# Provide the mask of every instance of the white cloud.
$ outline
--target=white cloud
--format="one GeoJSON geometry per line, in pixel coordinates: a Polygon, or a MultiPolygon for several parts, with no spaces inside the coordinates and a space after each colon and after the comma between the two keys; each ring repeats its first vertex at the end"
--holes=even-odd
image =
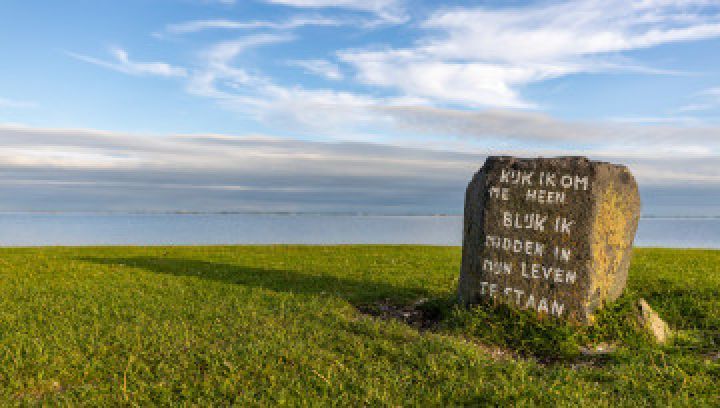
{"type": "MultiPolygon", "coordinates": [[[[660,116],[621,116],[608,118],[609,121],[613,122],[631,124],[663,124],[686,125],[702,125],[702,121],[696,117],[690,116],[680,116],[672,114],[674,115],[660,116]]],[[[677,110],[677,112],[682,112],[682,110],[677,110]]]]}
{"type": "MultiPolygon", "coordinates": [[[[0,204],[0,210],[114,210],[121,211],[144,210],[351,211],[392,212],[461,212],[464,188],[474,172],[483,164],[488,149],[466,149],[462,151],[447,151],[353,142],[324,143],[263,136],[188,135],[163,136],[65,129],[45,129],[0,125],[0,165],[3,169],[0,192],[5,199],[0,204]],[[37,191],[42,191],[43,200],[37,200],[37,191]]],[[[592,150],[590,158],[628,164],[642,187],[663,186],[670,191],[692,184],[706,191],[720,187],[720,155],[687,148],[679,155],[676,149],[649,151],[621,149],[592,150]]],[[[524,156],[552,156],[589,153],[582,150],[508,149],[491,153],[524,156]]],[[[566,139],[575,134],[575,129],[556,124],[556,134],[544,137],[566,139]]]]}
{"type": "Polygon", "coordinates": [[[425,46],[426,52],[438,56],[456,58],[479,58],[498,61],[553,61],[587,55],[598,54],[644,48],[672,42],[702,39],[720,35],[720,19],[716,10],[710,14],[704,14],[697,8],[709,3],[704,0],[631,1],[621,0],[581,0],[561,3],[551,3],[514,9],[491,10],[486,8],[450,10],[437,12],[423,24],[426,28],[442,30],[446,35],[437,39],[430,39],[425,46]]]}
{"type": "Polygon", "coordinates": [[[613,149],[640,152],[645,155],[655,155],[666,152],[703,152],[707,154],[720,154],[720,127],[716,126],[685,125],[676,123],[666,124],[656,119],[651,121],[655,125],[642,125],[631,123],[616,123],[561,120],[542,113],[510,110],[466,111],[419,106],[410,107],[406,106],[381,106],[372,108],[380,115],[385,115],[391,121],[393,126],[418,134],[452,135],[480,140],[503,140],[522,143],[527,146],[538,148],[551,144],[565,146],[566,150],[582,151],[587,150],[599,151],[613,149]]]}
{"type": "Polygon", "coordinates": [[[344,77],[338,65],[325,60],[314,59],[312,60],[296,60],[287,62],[291,65],[303,68],[306,72],[320,75],[331,80],[342,80],[344,77]]]}
{"type": "MultiPolygon", "coordinates": [[[[245,209],[307,209],[323,200],[324,209],[356,205],[340,196],[357,198],[361,205],[380,207],[411,202],[437,207],[435,199],[449,193],[458,198],[470,174],[478,168],[491,145],[494,153],[537,155],[591,154],[593,158],[629,164],[643,184],[695,184],[720,186],[720,127],[702,126],[684,117],[616,117],[614,123],[566,121],[542,113],[502,108],[539,108],[523,96],[523,86],[576,73],[621,70],[653,74],[672,73],[658,68],[640,66],[619,53],[675,42],[720,36],[720,15],[704,1],[651,0],[630,2],[615,0],[582,0],[526,6],[442,8],[419,25],[422,37],[404,47],[348,49],[336,53],[340,62],[303,56],[287,63],[338,82],[351,74],[361,84],[379,88],[373,93],[346,87],[312,89],[288,82],[288,78],[273,78],[248,64],[244,52],[297,39],[289,30],[307,25],[341,25],[346,21],[315,16],[297,16],[285,21],[243,21],[220,19],[190,21],[166,26],[165,33],[180,34],[211,30],[271,30],[217,43],[197,55],[199,59],[191,70],[163,62],[134,62],[124,49],[111,49],[112,58],[102,59],[69,52],[76,59],[128,74],[186,78],[187,92],[211,99],[226,108],[287,130],[312,132],[313,137],[371,139],[377,134],[400,143],[407,134],[415,145],[456,146],[453,152],[345,142],[323,143],[261,137],[195,136],[151,137],[82,130],[36,129],[0,126],[0,165],[9,172],[0,185],[47,185],[51,188],[101,187],[80,197],[99,200],[104,206],[116,204],[99,196],[127,198],[116,205],[143,201],[144,193],[129,198],[122,195],[172,189],[155,204],[168,208],[202,191],[242,192],[242,196],[214,196],[210,201],[220,209],[232,208],[235,201],[245,209]],[[525,146],[522,152],[505,146],[525,146]],[[276,194],[307,194],[269,197],[276,194]]],[[[391,0],[264,0],[269,3],[304,8],[336,7],[373,13],[388,22],[405,20],[402,2],[391,0]]],[[[709,109],[720,99],[720,87],[700,92],[697,102],[680,109],[688,112],[709,109]]],[[[0,98],[0,107],[18,107],[23,103],[0,98]]],[[[75,200],[71,193],[58,203],[75,200]]]]}
{"type": "Polygon", "coordinates": [[[306,26],[338,26],[345,23],[337,19],[318,16],[296,16],[288,20],[280,22],[266,21],[241,21],[221,19],[203,20],[190,21],[167,25],[164,32],[171,34],[182,34],[193,33],[211,29],[239,30],[262,29],[289,30],[306,26]]]}
{"type": "Polygon", "coordinates": [[[706,95],[720,98],[720,87],[716,87],[714,88],[710,88],[705,90],[701,92],[702,95],[706,95]]]}
{"type": "Polygon", "coordinates": [[[207,50],[201,54],[203,67],[193,71],[188,83],[188,89],[192,94],[218,99],[224,102],[246,104],[248,108],[265,105],[264,101],[247,94],[252,94],[258,89],[268,86],[269,80],[259,75],[250,73],[245,69],[233,65],[233,60],[248,49],[285,42],[293,40],[293,36],[286,34],[257,34],[215,44],[207,50]]]}
{"type": "Polygon", "coordinates": [[[340,59],[353,65],[358,70],[357,79],[365,84],[395,89],[405,96],[422,98],[441,103],[451,103],[467,106],[489,106],[519,108],[534,107],[532,103],[523,100],[519,95],[517,86],[561,76],[577,71],[576,67],[560,64],[554,65],[542,64],[506,65],[481,62],[460,62],[429,58],[407,50],[405,51],[384,51],[340,52],[340,59]]]}
{"type": "Polygon", "coordinates": [[[364,108],[378,103],[375,98],[361,94],[327,89],[308,89],[298,86],[284,86],[261,74],[252,72],[237,63],[242,53],[250,48],[270,45],[293,40],[293,36],[277,34],[258,34],[216,44],[202,54],[202,67],[194,71],[189,79],[188,86],[189,92],[196,95],[212,98],[228,109],[257,118],[276,125],[283,124],[291,128],[303,127],[309,129],[323,131],[327,134],[342,130],[350,133],[349,125],[358,126],[364,122],[377,121],[376,115],[364,108]]]}
{"type": "MultiPolygon", "coordinates": [[[[617,118],[609,123],[563,121],[541,113],[503,109],[478,110],[439,108],[432,106],[434,89],[420,73],[428,68],[420,64],[418,73],[401,71],[388,79],[380,73],[366,72],[369,76],[366,80],[379,84],[399,83],[409,91],[415,89],[414,94],[403,97],[377,97],[355,92],[282,85],[270,78],[250,71],[242,66],[240,55],[248,49],[293,40],[293,35],[261,34],[217,44],[202,54],[204,67],[193,72],[188,88],[192,93],[214,99],[224,107],[251,116],[275,127],[307,132],[315,136],[346,139],[356,137],[365,139],[370,134],[401,136],[409,134],[436,140],[455,136],[488,143],[503,141],[539,147],[547,143],[564,143],[570,150],[587,148],[604,149],[610,147],[644,149],[649,145],[654,153],[672,149],[696,149],[701,147],[710,153],[720,151],[720,128],[703,126],[687,117],[633,117],[617,118]]],[[[456,75],[445,75],[444,83],[458,83],[444,92],[458,91],[445,97],[470,106],[483,90],[482,86],[474,88],[471,79],[474,75],[481,76],[482,68],[458,64],[456,75]]],[[[296,61],[292,63],[335,79],[332,63],[321,61],[296,61]]],[[[504,97],[508,106],[524,106],[510,87],[494,89],[495,98],[504,97]]],[[[542,75],[543,70],[538,68],[535,74],[522,71],[498,71],[497,75],[515,74],[516,78],[506,77],[506,81],[523,81],[530,75],[542,75]]],[[[438,71],[445,69],[445,65],[440,65],[438,71]]],[[[493,97],[488,91],[486,98],[493,97]]],[[[561,75],[561,66],[556,74],[561,75]]]]}
{"type": "Polygon", "coordinates": [[[288,34],[257,34],[238,38],[233,40],[221,42],[216,44],[210,48],[207,52],[203,53],[210,65],[215,66],[226,65],[243,52],[249,49],[269,45],[291,41],[296,37],[288,34]]]}
{"type": "Polygon", "coordinates": [[[236,4],[236,0],[200,0],[204,3],[211,4],[218,3],[216,4],[228,5],[232,5],[236,4]]]}
{"type": "Polygon", "coordinates": [[[713,87],[701,91],[693,95],[694,102],[680,107],[675,111],[680,112],[699,112],[712,110],[720,107],[720,87],[713,87]]]}
{"type": "MultiPolygon", "coordinates": [[[[338,59],[347,65],[340,66],[330,60],[310,58],[290,61],[290,64],[332,80],[344,79],[349,67],[355,69],[355,79],[363,84],[383,88],[382,92],[372,93],[349,88],[314,89],[287,82],[287,78],[272,78],[244,62],[243,53],[253,48],[264,47],[295,40],[295,35],[280,30],[313,24],[337,24],[338,20],[303,15],[283,22],[256,21],[244,22],[224,19],[192,21],[168,26],[166,31],[178,34],[210,29],[239,29],[268,28],[276,31],[242,37],[214,44],[199,55],[200,60],[191,71],[159,62],[144,63],[131,61],[124,49],[113,49],[114,61],[107,61],[72,53],[75,58],[127,73],[187,77],[187,92],[215,100],[224,107],[277,126],[312,132],[320,137],[365,138],[370,134],[398,135],[413,132],[433,137],[455,135],[481,140],[511,140],[536,145],[546,142],[567,142],[571,148],[609,144],[637,147],[651,141],[661,147],[693,147],[708,142],[714,151],[719,150],[716,141],[701,134],[718,135],[717,129],[686,126],[695,124],[680,117],[625,117],[615,121],[651,123],[655,126],[632,126],[626,122],[607,125],[565,122],[544,115],[495,109],[500,108],[538,108],[522,96],[523,86],[576,73],[626,69],[634,72],[668,74],[660,69],[643,67],[615,53],[677,41],[683,41],[720,35],[720,14],[706,9],[702,1],[649,0],[629,3],[618,0],[582,0],[520,7],[489,8],[485,7],[443,9],[435,12],[421,24],[425,35],[406,48],[354,49],[337,52],[338,59]],[[432,106],[442,106],[459,109],[439,109],[432,106]]],[[[339,7],[380,13],[401,10],[402,3],[395,1],[267,0],[273,3],[306,8],[339,7]]]]}
{"type": "MultiPolygon", "coordinates": [[[[420,25],[427,31],[412,47],[395,49],[347,50],[339,52],[340,59],[356,67],[358,79],[364,83],[393,90],[405,96],[426,98],[438,103],[451,103],[469,106],[512,107],[533,107],[532,103],[524,100],[520,93],[525,85],[576,73],[624,69],[613,60],[613,53],[641,49],[674,42],[695,40],[720,36],[720,15],[710,2],[699,0],[668,0],[646,1],[606,0],[581,0],[564,2],[544,2],[539,5],[497,8],[478,7],[474,8],[459,7],[437,11],[420,25]]],[[[628,64],[627,70],[664,73],[660,70],[628,64]]]]}
{"type": "Polygon", "coordinates": [[[408,19],[403,6],[403,1],[399,0],[264,0],[268,3],[283,5],[302,8],[325,8],[327,7],[340,8],[370,12],[378,16],[383,22],[388,23],[398,24],[406,22],[408,19]]]}
{"type": "Polygon", "coordinates": [[[130,75],[148,75],[166,77],[183,77],[187,75],[187,71],[185,68],[173,66],[163,62],[138,62],[130,60],[128,53],[124,50],[120,48],[113,48],[109,51],[114,58],[113,62],[72,52],[67,52],[68,55],[76,59],[130,75]]]}
{"type": "MultiPolygon", "coordinates": [[[[347,139],[355,137],[366,138],[368,134],[375,134],[400,136],[408,134],[433,139],[447,140],[448,136],[466,138],[487,143],[502,140],[538,148],[548,143],[563,144],[570,150],[619,148],[642,149],[656,153],[670,150],[720,152],[720,128],[707,126],[683,117],[636,117],[618,118],[612,123],[582,122],[563,121],[541,113],[503,109],[477,110],[438,108],[432,106],[433,93],[420,73],[394,76],[388,79],[379,74],[366,80],[382,84],[391,79],[417,92],[406,97],[377,97],[358,93],[328,89],[308,89],[298,86],[284,86],[267,77],[253,73],[236,64],[239,55],[249,47],[263,46],[290,40],[294,37],[272,34],[245,37],[234,41],[217,44],[205,53],[205,68],[194,73],[190,83],[191,92],[214,99],[226,108],[252,116],[276,127],[311,133],[315,136],[347,139]]],[[[458,93],[452,96],[452,100],[472,104],[471,98],[482,92],[482,88],[472,88],[472,67],[463,67],[471,71],[465,76],[460,69],[455,76],[446,74],[446,82],[458,81],[458,93]]],[[[324,72],[325,68],[334,67],[322,61],[296,62],[299,66],[320,72],[331,78],[335,77],[334,71],[324,72]]],[[[494,93],[505,97],[506,105],[521,106],[511,88],[497,88],[494,93]]],[[[519,69],[516,73],[518,82],[526,77],[526,73],[519,69]]]]}
{"type": "Polygon", "coordinates": [[[9,108],[16,109],[33,108],[37,106],[37,104],[33,102],[18,100],[0,97],[0,108],[9,108]]]}
{"type": "Polygon", "coordinates": [[[461,198],[464,174],[474,167],[474,156],[359,143],[317,143],[261,136],[236,137],[217,135],[160,136],[134,135],[83,130],[44,129],[0,126],[0,142],[6,147],[0,154],[4,177],[0,182],[0,192],[14,198],[0,202],[0,210],[165,210],[338,211],[381,211],[410,201],[399,209],[403,212],[417,211],[432,212],[432,206],[461,198]],[[445,194],[439,199],[434,194],[448,191],[452,185],[456,196],[445,194]],[[32,198],[42,188],[44,201],[32,198]],[[419,178],[422,170],[438,170],[419,178]]]}
{"type": "Polygon", "coordinates": [[[694,104],[685,105],[677,109],[677,112],[692,112],[705,111],[711,109],[715,107],[715,105],[711,103],[692,103],[694,104]]]}

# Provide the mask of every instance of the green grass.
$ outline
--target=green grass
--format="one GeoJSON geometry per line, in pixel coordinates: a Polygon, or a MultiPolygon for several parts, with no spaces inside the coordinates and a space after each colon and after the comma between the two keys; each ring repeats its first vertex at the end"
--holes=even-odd
{"type": "Polygon", "coordinates": [[[460,248],[397,246],[358,246],[324,247],[265,246],[261,247],[53,248],[0,250],[0,405],[258,405],[420,406],[463,405],[720,406],[720,251],[641,249],[634,254],[627,294],[603,313],[595,327],[572,328],[501,308],[479,307],[467,311],[452,305],[459,270],[460,248]],[[672,346],[655,346],[633,320],[633,301],[642,296],[680,333],[672,346]],[[432,330],[420,330],[399,320],[385,320],[358,312],[383,302],[401,307],[423,298],[430,299],[420,307],[436,320],[432,330]],[[618,350],[610,355],[587,357],[577,354],[577,346],[604,342],[616,344],[618,350]]]}

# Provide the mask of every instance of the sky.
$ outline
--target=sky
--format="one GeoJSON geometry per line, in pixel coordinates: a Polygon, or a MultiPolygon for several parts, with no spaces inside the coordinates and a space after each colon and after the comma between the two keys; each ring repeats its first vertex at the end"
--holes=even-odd
{"type": "Polygon", "coordinates": [[[720,1],[696,0],[454,1],[398,0],[68,0],[61,2],[1,0],[0,17],[0,211],[235,211],[356,212],[406,214],[461,214],[465,186],[487,155],[549,156],[576,155],[628,165],[640,184],[645,215],[720,215],[720,1]]]}

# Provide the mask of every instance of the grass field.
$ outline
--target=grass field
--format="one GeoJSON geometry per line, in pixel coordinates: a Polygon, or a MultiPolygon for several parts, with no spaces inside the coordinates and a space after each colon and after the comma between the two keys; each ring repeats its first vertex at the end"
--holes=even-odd
{"type": "Polygon", "coordinates": [[[502,309],[460,310],[452,305],[460,261],[460,248],[388,246],[296,247],[249,247],[60,248],[0,249],[0,405],[101,405],[270,405],[408,406],[513,404],[530,405],[651,406],[666,405],[720,406],[720,251],[636,249],[626,295],[604,312],[595,328],[575,329],[502,309]],[[642,296],[679,332],[673,345],[655,346],[634,322],[633,301],[642,296]],[[420,299],[424,322],[417,325],[377,315],[401,314],[420,299]],[[610,342],[618,349],[609,355],[589,356],[578,353],[578,346],[610,342]]]}

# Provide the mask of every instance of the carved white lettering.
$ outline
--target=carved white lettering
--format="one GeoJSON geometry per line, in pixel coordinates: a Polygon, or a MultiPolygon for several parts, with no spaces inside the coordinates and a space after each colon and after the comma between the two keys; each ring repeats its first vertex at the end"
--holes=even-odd
{"type": "Polygon", "coordinates": [[[504,187],[490,187],[489,191],[490,195],[490,197],[495,199],[499,199],[503,201],[508,201],[509,199],[509,189],[504,187]]]}
{"type": "Polygon", "coordinates": [[[538,304],[537,308],[538,312],[542,312],[547,313],[549,312],[548,306],[548,302],[546,298],[542,298],[538,303],[538,304]]]}
{"type": "Polygon", "coordinates": [[[535,302],[535,298],[531,293],[528,297],[525,307],[526,308],[531,308],[535,309],[536,304],[535,302]]]}
{"type": "Polygon", "coordinates": [[[520,304],[521,300],[521,297],[524,293],[524,291],[519,289],[515,289],[514,291],[516,295],[516,303],[519,304],[520,304]]]}
{"type": "Polygon", "coordinates": [[[525,186],[525,185],[532,186],[532,177],[535,171],[526,171],[506,169],[501,169],[500,183],[525,186]]]}
{"type": "Polygon", "coordinates": [[[540,204],[565,204],[566,193],[561,191],[546,190],[540,189],[527,189],[525,196],[526,201],[532,202],[536,202],[540,204]]]}
{"type": "Polygon", "coordinates": [[[503,215],[503,225],[505,228],[524,229],[528,229],[538,231],[545,231],[545,223],[548,217],[549,216],[535,213],[529,214],[512,213],[504,210],[503,215]]]}
{"type": "Polygon", "coordinates": [[[530,279],[542,279],[550,281],[551,280],[557,283],[575,284],[577,277],[577,273],[574,271],[567,270],[553,266],[548,266],[537,263],[533,263],[529,264],[525,262],[520,262],[520,273],[523,278],[530,279]]]}
{"type": "Polygon", "coordinates": [[[490,248],[499,249],[510,252],[519,253],[531,256],[543,256],[545,245],[542,243],[529,240],[513,239],[506,237],[500,237],[492,235],[487,235],[485,241],[485,246],[490,248]]]}
{"type": "Polygon", "coordinates": [[[557,258],[561,260],[561,261],[568,262],[570,259],[571,253],[571,249],[556,246],[553,251],[555,258],[557,258]]]}
{"type": "Polygon", "coordinates": [[[570,228],[575,222],[564,217],[556,217],[555,224],[555,231],[557,232],[564,233],[569,235],[570,233],[570,228]]]}
{"type": "Polygon", "coordinates": [[[482,269],[487,272],[493,273],[497,275],[504,274],[508,275],[512,273],[512,263],[499,261],[495,261],[488,259],[484,259],[482,269]]]}

